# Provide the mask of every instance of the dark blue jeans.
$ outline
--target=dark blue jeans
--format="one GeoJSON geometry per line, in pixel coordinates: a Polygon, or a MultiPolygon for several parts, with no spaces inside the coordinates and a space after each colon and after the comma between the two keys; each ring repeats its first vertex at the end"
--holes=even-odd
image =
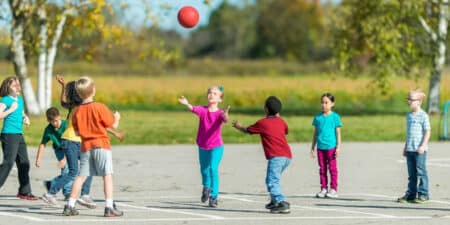
{"type": "MultiPolygon", "coordinates": [[[[73,182],[76,177],[79,173],[80,146],[81,143],[63,139],[61,141],[61,147],[65,154],[69,171],[68,173],[60,176],[55,179],[52,183],[51,187],[49,191],[50,194],[55,194],[65,186],[68,182],[73,182]]],[[[92,177],[90,175],[84,183],[81,191],[81,195],[89,195],[92,181],[92,177]]]]}
{"type": "MultiPolygon", "coordinates": [[[[51,180],[50,179],[51,185],[59,181],[57,180],[62,178],[59,178],[69,173],[69,169],[67,161],[65,165],[62,169],[61,167],[61,172],[59,176],[55,177],[51,180]]],[[[54,146],[54,152],[56,157],[58,161],[61,161],[65,156],[65,151],[61,148],[55,148],[54,146]]],[[[62,190],[64,196],[68,196],[70,194],[73,182],[72,181],[65,184],[62,190]]]]}
{"type": "Polygon", "coordinates": [[[409,197],[416,197],[417,194],[422,195],[429,196],[428,185],[428,178],[426,166],[426,160],[427,152],[420,154],[416,152],[406,152],[406,157],[408,172],[408,190],[407,190],[409,197]]]}

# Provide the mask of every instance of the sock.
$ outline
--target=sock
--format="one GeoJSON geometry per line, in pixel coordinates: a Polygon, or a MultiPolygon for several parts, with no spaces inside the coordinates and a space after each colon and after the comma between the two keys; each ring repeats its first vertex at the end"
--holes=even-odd
{"type": "Polygon", "coordinates": [[[75,207],[76,199],[71,197],[70,196],[68,203],[69,207],[75,207]]]}
{"type": "Polygon", "coordinates": [[[106,199],[105,201],[106,207],[113,208],[113,199],[106,199]]]}

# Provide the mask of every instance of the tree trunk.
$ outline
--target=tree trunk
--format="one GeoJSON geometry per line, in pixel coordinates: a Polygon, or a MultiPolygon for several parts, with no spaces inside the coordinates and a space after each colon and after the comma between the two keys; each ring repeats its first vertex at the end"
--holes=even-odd
{"type": "Polygon", "coordinates": [[[448,23],[448,0],[442,0],[440,4],[439,26],[438,29],[438,36],[436,40],[433,40],[433,43],[436,47],[432,49],[437,49],[437,52],[435,52],[434,61],[433,63],[434,65],[429,84],[429,91],[427,109],[428,114],[435,114],[439,113],[440,101],[440,83],[442,71],[445,62],[446,54],[446,46],[448,23]]]}
{"type": "Polygon", "coordinates": [[[38,96],[38,102],[41,110],[45,110],[48,107],[46,103],[46,95],[47,95],[46,91],[48,87],[47,84],[46,70],[47,58],[47,38],[48,40],[47,31],[48,31],[46,13],[45,9],[42,4],[38,9],[39,25],[40,23],[39,30],[39,34],[40,42],[39,47],[38,70],[38,88],[37,92],[38,96]]]}
{"type": "Polygon", "coordinates": [[[13,15],[13,19],[11,31],[11,37],[12,41],[11,46],[11,51],[13,55],[13,63],[16,75],[19,79],[22,85],[23,92],[23,96],[25,103],[25,109],[28,114],[38,115],[41,111],[37,103],[33,88],[30,80],[27,73],[27,67],[23,43],[23,32],[25,20],[22,10],[23,10],[23,3],[20,1],[10,0],[11,11],[13,15]]]}

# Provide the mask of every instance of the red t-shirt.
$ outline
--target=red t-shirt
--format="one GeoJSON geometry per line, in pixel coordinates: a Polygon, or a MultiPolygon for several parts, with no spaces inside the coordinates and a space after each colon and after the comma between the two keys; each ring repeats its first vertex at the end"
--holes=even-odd
{"type": "Polygon", "coordinates": [[[288,132],[288,127],[284,120],[279,117],[268,117],[261,119],[254,124],[248,127],[247,130],[250,134],[260,134],[263,147],[265,154],[266,159],[269,159],[273,157],[283,157],[292,158],[292,154],[289,146],[286,139],[286,135],[288,132]]]}

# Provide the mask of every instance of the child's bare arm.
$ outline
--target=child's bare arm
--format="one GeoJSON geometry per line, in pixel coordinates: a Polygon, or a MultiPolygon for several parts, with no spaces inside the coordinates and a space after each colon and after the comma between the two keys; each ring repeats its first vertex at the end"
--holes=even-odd
{"type": "Polygon", "coordinates": [[[223,116],[223,122],[226,123],[229,121],[229,113],[230,107],[229,104],[225,110],[224,109],[223,116]]]}
{"type": "Polygon", "coordinates": [[[45,145],[44,144],[40,144],[38,148],[38,152],[37,153],[35,163],[35,165],[38,169],[40,166],[41,158],[43,154],[45,149],[45,145]]]}
{"type": "Polygon", "coordinates": [[[69,107],[67,103],[66,92],[66,84],[63,76],[59,74],[57,74],[56,77],[56,79],[61,86],[61,95],[60,100],[61,106],[65,107],[63,108],[67,108],[69,107]]]}
{"type": "Polygon", "coordinates": [[[120,140],[118,141],[123,141],[123,140],[125,137],[125,133],[112,128],[107,128],[107,132],[111,133],[114,136],[120,140]]]}
{"type": "Polygon", "coordinates": [[[233,121],[233,127],[240,131],[244,133],[248,133],[247,128],[248,127],[244,127],[240,122],[236,120],[237,121],[233,121]]]}
{"type": "Polygon", "coordinates": [[[431,134],[431,131],[429,130],[428,129],[425,133],[423,140],[421,145],[419,146],[418,151],[419,154],[423,154],[425,152],[425,148],[428,144],[431,134]]]}
{"type": "Polygon", "coordinates": [[[192,111],[193,110],[193,106],[188,102],[187,98],[186,98],[183,96],[181,96],[178,100],[181,104],[185,105],[188,109],[192,111]]]}
{"type": "Polygon", "coordinates": [[[335,154],[336,157],[338,157],[339,153],[340,155],[341,145],[341,128],[339,127],[336,128],[337,144],[335,154]]]}
{"type": "Polygon", "coordinates": [[[317,130],[315,126],[314,129],[311,148],[310,154],[313,159],[315,156],[314,152],[315,150],[316,142],[317,130]]]}

